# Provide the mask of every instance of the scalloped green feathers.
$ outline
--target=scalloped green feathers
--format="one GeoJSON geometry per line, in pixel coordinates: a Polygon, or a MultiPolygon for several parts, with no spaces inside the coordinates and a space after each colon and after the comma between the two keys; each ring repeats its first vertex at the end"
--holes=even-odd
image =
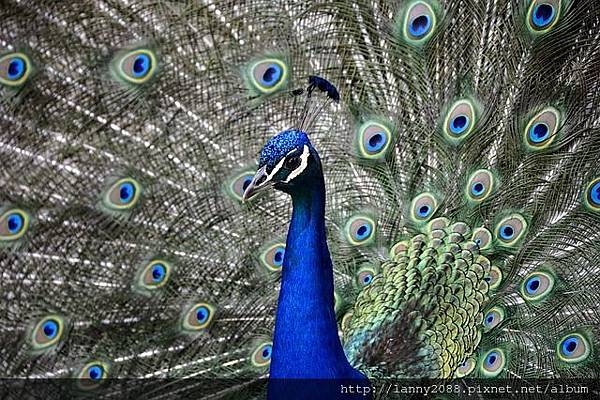
{"type": "Polygon", "coordinates": [[[593,211],[600,212],[600,177],[593,179],[587,187],[585,191],[584,202],[588,209],[593,211]]]}
{"type": "Polygon", "coordinates": [[[214,305],[204,302],[200,302],[188,307],[183,312],[180,325],[183,333],[196,333],[205,330],[210,327],[215,315],[216,309],[214,305]]]}
{"type": "Polygon", "coordinates": [[[561,0],[531,0],[530,3],[527,14],[527,26],[530,32],[534,34],[541,34],[546,33],[556,26],[560,18],[561,10],[562,9],[561,0]]]}
{"type": "Polygon", "coordinates": [[[416,46],[425,44],[431,38],[435,31],[438,23],[436,13],[437,4],[431,1],[414,1],[408,4],[401,15],[400,24],[401,37],[408,43],[416,46]]]}
{"type": "Polygon", "coordinates": [[[22,52],[12,52],[0,56],[0,84],[6,87],[13,88],[18,88],[24,85],[30,77],[33,71],[33,65],[29,56],[22,52]]]}
{"type": "Polygon", "coordinates": [[[156,258],[142,265],[138,270],[135,280],[135,287],[137,291],[148,294],[148,293],[152,293],[165,286],[169,280],[172,272],[172,264],[164,259],[156,258]]]}
{"type": "Polygon", "coordinates": [[[376,235],[376,222],[372,217],[364,214],[357,214],[348,219],[344,228],[344,236],[348,243],[355,246],[360,246],[372,243],[376,235]]]}
{"type": "Polygon", "coordinates": [[[65,331],[65,319],[59,315],[53,314],[42,318],[36,322],[31,330],[30,335],[31,346],[35,352],[45,352],[56,347],[64,335],[65,331]]]}
{"type": "Polygon", "coordinates": [[[285,253],[286,244],[282,241],[278,241],[264,246],[262,249],[259,256],[260,264],[263,268],[270,272],[280,272],[282,268],[284,259],[285,253]]]}
{"type": "Polygon", "coordinates": [[[9,208],[0,215],[0,243],[5,242],[13,242],[23,237],[27,233],[31,219],[29,214],[25,210],[18,208],[9,208]]]}
{"type": "Polygon", "coordinates": [[[477,121],[477,112],[476,107],[473,101],[469,99],[461,99],[451,105],[444,119],[442,128],[445,138],[452,143],[457,144],[466,139],[475,128],[477,121]]]}
{"type": "Polygon", "coordinates": [[[394,139],[393,136],[393,130],[385,122],[377,120],[367,120],[358,127],[355,140],[356,151],[358,156],[364,159],[373,161],[386,159],[384,158],[391,147],[394,139]]]}
{"type": "Polygon", "coordinates": [[[266,56],[266,57],[254,60],[246,65],[243,69],[242,74],[247,87],[255,95],[266,95],[275,93],[287,87],[290,75],[289,66],[283,58],[276,56],[266,56]]]}
{"type": "Polygon", "coordinates": [[[113,59],[111,65],[111,71],[114,78],[126,85],[133,87],[138,87],[149,82],[156,75],[158,68],[158,59],[156,53],[152,50],[148,48],[138,48],[130,50],[121,50],[113,59]]]}
{"type": "Polygon", "coordinates": [[[545,149],[551,145],[555,140],[561,121],[561,115],[559,111],[552,107],[547,107],[531,118],[526,127],[524,133],[524,139],[527,149],[534,151],[545,149]]]}

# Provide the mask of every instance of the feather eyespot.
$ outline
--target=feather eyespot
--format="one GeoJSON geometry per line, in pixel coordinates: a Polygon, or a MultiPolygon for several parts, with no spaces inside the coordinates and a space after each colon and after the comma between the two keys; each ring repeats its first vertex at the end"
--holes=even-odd
{"type": "Polygon", "coordinates": [[[32,66],[31,62],[28,56],[19,52],[10,53],[0,57],[0,83],[6,86],[13,87],[17,87],[23,85],[27,80],[31,74],[32,66]]]}
{"type": "Polygon", "coordinates": [[[103,382],[108,376],[109,370],[109,365],[103,362],[97,361],[92,361],[83,366],[80,370],[77,375],[78,380],[79,380],[77,384],[80,389],[85,390],[90,390],[100,386],[103,382]]]}
{"type": "Polygon", "coordinates": [[[375,222],[372,218],[364,215],[357,215],[350,218],[345,225],[345,236],[348,242],[353,245],[364,245],[372,242],[375,236],[376,227],[375,222]]]}
{"type": "Polygon", "coordinates": [[[474,358],[470,357],[464,361],[460,364],[459,365],[455,373],[455,374],[457,378],[461,378],[466,376],[472,373],[476,366],[476,361],[474,358]]]}
{"type": "Polygon", "coordinates": [[[588,358],[591,352],[591,347],[589,341],[582,335],[578,333],[572,333],[562,338],[557,345],[557,353],[560,360],[569,363],[577,363],[583,361],[588,358]]]}
{"type": "Polygon", "coordinates": [[[411,213],[412,219],[416,222],[423,222],[428,220],[432,217],[435,212],[437,208],[437,202],[434,196],[430,193],[426,192],[419,195],[415,197],[412,202],[411,209],[411,213]]]}
{"type": "Polygon", "coordinates": [[[478,246],[480,250],[486,250],[491,247],[492,239],[492,234],[488,229],[484,228],[476,228],[473,232],[472,239],[478,246]]]}
{"type": "Polygon", "coordinates": [[[52,315],[44,318],[37,322],[32,331],[31,336],[32,345],[35,350],[42,350],[44,351],[56,345],[60,340],[64,331],[64,320],[60,317],[56,315],[52,315]]]}
{"type": "Polygon", "coordinates": [[[485,332],[494,328],[504,321],[505,317],[505,313],[503,307],[492,307],[484,316],[483,323],[485,332]]]}
{"type": "Polygon", "coordinates": [[[29,226],[30,220],[29,214],[20,209],[9,209],[0,216],[0,241],[13,241],[22,237],[26,234],[29,226]]]}
{"type": "Polygon", "coordinates": [[[447,138],[454,142],[458,142],[464,139],[473,131],[476,121],[476,117],[475,108],[471,101],[464,99],[466,100],[460,100],[453,104],[444,121],[444,132],[447,138]]]}
{"type": "Polygon", "coordinates": [[[527,227],[527,222],[520,214],[514,214],[513,215],[506,217],[497,224],[495,235],[500,244],[507,246],[513,246],[522,238],[526,231],[527,227]]]}
{"type": "Polygon", "coordinates": [[[273,346],[272,342],[268,341],[270,342],[265,342],[261,343],[255,348],[250,357],[252,365],[259,368],[265,367],[269,365],[271,361],[273,346]]]}
{"type": "Polygon", "coordinates": [[[380,123],[372,121],[368,121],[361,125],[358,130],[357,136],[358,152],[361,157],[366,159],[375,160],[384,158],[389,148],[392,141],[392,134],[389,128],[380,123]]]}
{"type": "Polygon", "coordinates": [[[561,9],[561,0],[532,0],[529,8],[527,20],[530,29],[535,33],[543,33],[547,32],[555,26],[558,21],[561,9]]]}
{"type": "Polygon", "coordinates": [[[466,189],[467,196],[470,201],[476,203],[481,202],[489,197],[493,191],[495,182],[494,177],[490,171],[483,169],[476,171],[470,176],[466,189]]]}
{"type": "Polygon", "coordinates": [[[197,303],[187,309],[184,313],[182,323],[182,327],[184,331],[195,332],[203,330],[209,327],[213,320],[215,312],[215,307],[207,303],[197,303]]]}
{"type": "Polygon", "coordinates": [[[171,272],[171,264],[163,260],[156,259],[142,266],[142,267],[138,275],[137,283],[139,288],[151,291],[163,287],[168,282],[171,272]]]}
{"type": "Polygon", "coordinates": [[[157,66],[157,58],[154,52],[148,49],[138,49],[121,54],[117,57],[115,62],[116,66],[116,70],[118,77],[128,83],[139,85],[148,82],[155,74],[157,66]]]}
{"type": "Polygon", "coordinates": [[[434,31],[437,23],[435,14],[431,6],[427,3],[423,1],[415,1],[407,10],[404,22],[404,35],[409,42],[421,43],[430,38],[434,31]]]}
{"type": "Polygon", "coordinates": [[[141,185],[135,180],[131,178],[124,178],[115,182],[106,192],[103,199],[104,205],[112,210],[121,211],[133,208],[139,200],[141,193],[141,185]]]}
{"type": "Polygon", "coordinates": [[[285,243],[281,242],[277,242],[268,246],[261,252],[260,257],[260,261],[263,267],[269,271],[276,272],[280,272],[282,268],[286,249],[285,243]]]}
{"type": "Polygon", "coordinates": [[[250,170],[246,170],[236,174],[232,177],[227,180],[224,186],[224,191],[232,198],[237,201],[241,203],[243,200],[243,195],[246,189],[251,183],[254,177],[254,171],[250,170]]]}
{"type": "Polygon", "coordinates": [[[560,114],[556,109],[549,107],[540,112],[531,119],[527,125],[524,133],[527,146],[530,150],[540,150],[546,148],[552,144],[556,136],[559,127],[560,119],[560,114]]]}
{"type": "Polygon", "coordinates": [[[600,211],[600,177],[593,180],[588,186],[585,196],[585,202],[588,207],[589,208],[594,211],[600,211]]]}
{"type": "Polygon", "coordinates": [[[257,61],[250,65],[247,80],[251,88],[258,92],[260,94],[269,94],[278,91],[286,85],[288,76],[288,67],[282,60],[275,58],[268,58],[257,61]]]}
{"type": "Polygon", "coordinates": [[[357,273],[357,282],[360,287],[365,287],[371,284],[376,274],[376,271],[370,268],[364,268],[357,273]]]}
{"type": "Polygon", "coordinates": [[[555,282],[555,278],[547,272],[538,271],[530,274],[524,279],[521,285],[521,294],[526,301],[538,301],[543,299],[551,293],[554,287],[555,282]]]}
{"type": "Polygon", "coordinates": [[[498,267],[494,265],[490,267],[490,272],[484,277],[484,281],[488,282],[489,288],[489,289],[493,290],[498,288],[502,282],[503,276],[502,272],[499,267],[498,267]]]}
{"type": "Polygon", "coordinates": [[[481,365],[481,371],[485,376],[492,377],[496,377],[501,373],[505,366],[506,362],[506,358],[504,352],[500,349],[492,349],[485,353],[482,358],[481,365]]]}

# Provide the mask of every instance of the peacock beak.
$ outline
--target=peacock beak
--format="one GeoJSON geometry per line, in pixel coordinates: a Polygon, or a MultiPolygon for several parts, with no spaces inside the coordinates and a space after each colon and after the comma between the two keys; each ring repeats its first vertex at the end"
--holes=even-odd
{"type": "Polygon", "coordinates": [[[269,175],[266,171],[266,166],[262,166],[256,173],[251,182],[246,188],[244,192],[242,197],[242,201],[244,202],[252,197],[256,194],[272,187],[274,183],[269,175]]]}

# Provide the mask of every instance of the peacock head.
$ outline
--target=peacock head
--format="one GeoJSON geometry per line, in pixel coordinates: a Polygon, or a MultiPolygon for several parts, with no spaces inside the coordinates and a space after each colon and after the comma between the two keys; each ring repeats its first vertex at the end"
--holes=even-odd
{"type": "Polygon", "coordinates": [[[306,133],[297,129],[290,129],[279,133],[268,141],[261,151],[258,170],[250,183],[245,190],[243,196],[244,201],[257,193],[272,188],[291,194],[296,190],[304,190],[309,188],[311,183],[317,181],[316,178],[322,175],[320,160],[306,133]]]}

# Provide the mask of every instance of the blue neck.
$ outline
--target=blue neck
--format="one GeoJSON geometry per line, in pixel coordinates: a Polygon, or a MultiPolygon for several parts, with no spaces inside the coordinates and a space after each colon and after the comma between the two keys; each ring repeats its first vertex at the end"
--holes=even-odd
{"type": "Polygon", "coordinates": [[[333,269],[326,240],[325,217],[325,188],[322,174],[311,181],[310,185],[292,193],[293,208],[292,219],[287,238],[286,250],[282,270],[282,280],[277,312],[274,339],[274,343],[270,373],[271,378],[313,378],[326,379],[361,378],[362,376],[349,365],[339,339],[334,307],[333,269]]]}

